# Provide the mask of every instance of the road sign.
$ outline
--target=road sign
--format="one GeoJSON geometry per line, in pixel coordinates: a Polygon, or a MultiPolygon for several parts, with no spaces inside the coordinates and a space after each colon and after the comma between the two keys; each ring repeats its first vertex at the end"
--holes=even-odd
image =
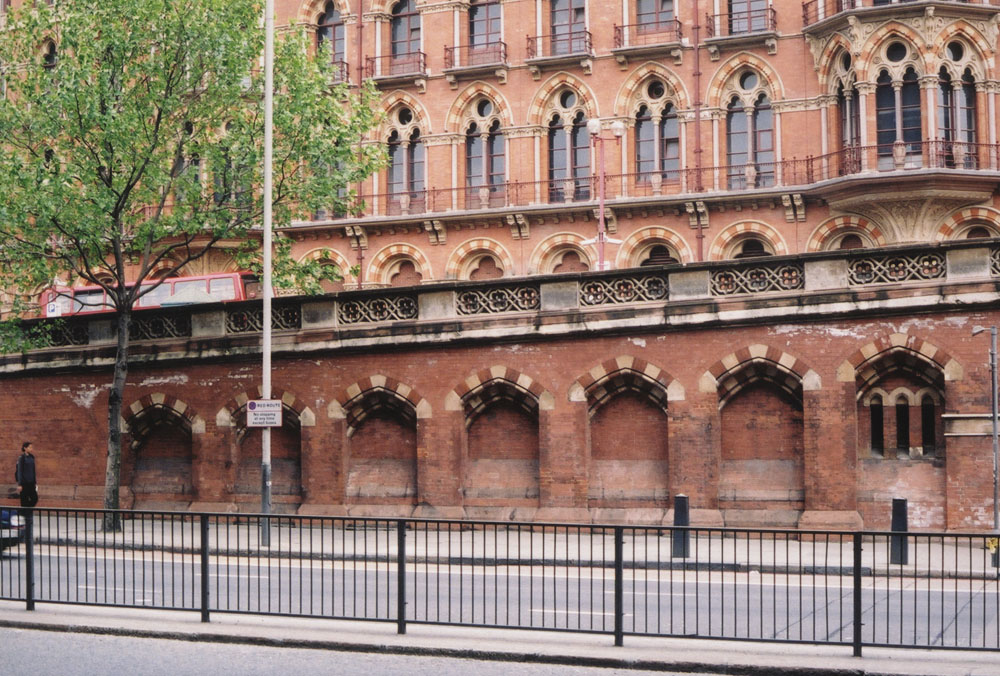
{"type": "Polygon", "coordinates": [[[280,400],[250,400],[247,405],[247,427],[280,427],[282,424],[282,406],[280,400]]]}

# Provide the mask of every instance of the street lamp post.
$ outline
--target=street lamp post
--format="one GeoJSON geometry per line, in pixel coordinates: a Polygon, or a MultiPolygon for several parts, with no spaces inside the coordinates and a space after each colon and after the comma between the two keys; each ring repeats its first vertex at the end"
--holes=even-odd
{"type": "MultiPolygon", "coordinates": [[[[272,201],[273,108],[274,15],[274,0],[266,0],[264,9],[265,45],[264,65],[265,69],[264,92],[264,146],[263,189],[263,294],[262,370],[262,399],[271,399],[271,353],[272,257],[272,201]]],[[[263,427],[262,432],[261,484],[261,511],[265,516],[261,522],[260,543],[265,546],[270,546],[270,521],[267,516],[271,511],[271,427],[263,427]]]]}
{"type": "MultiPolygon", "coordinates": [[[[598,251],[598,270],[605,271],[609,266],[605,259],[605,244],[608,240],[606,231],[605,212],[605,195],[606,169],[604,149],[604,139],[601,135],[602,125],[600,120],[592,117],[586,125],[591,138],[591,148],[599,154],[598,161],[599,178],[598,183],[599,211],[598,216],[598,232],[596,240],[598,251]]],[[[616,120],[611,126],[616,143],[620,143],[621,138],[625,132],[625,125],[620,120],[616,120]]]]}
{"type": "MultiPolygon", "coordinates": [[[[989,328],[991,339],[989,356],[991,379],[991,412],[992,434],[993,468],[993,530],[995,534],[1000,533],[1000,483],[998,483],[998,465],[1000,465],[1000,444],[998,444],[998,385],[997,362],[997,337],[998,333],[996,325],[989,328]]],[[[986,327],[977,327],[972,330],[972,335],[977,335],[986,330],[986,327]]]]}

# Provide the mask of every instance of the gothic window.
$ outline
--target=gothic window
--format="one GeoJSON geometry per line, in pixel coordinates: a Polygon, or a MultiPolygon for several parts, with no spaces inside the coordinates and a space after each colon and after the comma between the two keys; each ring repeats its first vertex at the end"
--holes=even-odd
{"type": "MultiPolygon", "coordinates": [[[[641,105],[636,115],[635,138],[635,168],[639,182],[648,182],[654,173],[659,173],[664,179],[677,180],[680,161],[679,123],[676,110],[670,102],[656,110],[645,104],[641,105]]],[[[650,98],[659,98],[663,96],[663,84],[655,80],[647,89],[650,98]]]]}
{"type": "Polygon", "coordinates": [[[760,94],[754,101],[752,106],[746,106],[739,97],[733,97],[728,107],[726,125],[727,141],[728,184],[730,189],[736,190],[754,187],[767,187],[774,184],[774,165],[775,159],[774,148],[773,115],[769,99],[765,94],[760,94]]]}
{"type": "Polygon", "coordinates": [[[549,192],[550,201],[580,200],[589,199],[590,191],[590,154],[589,139],[584,112],[575,108],[576,94],[569,90],[564,90],[559,97],[559,106],[563,112],[553,114],[548,125],[548,164],[549,192]]]}
{"type": "Polygon", "coordinates": [[[391,9],[390,36],[391,55],[394,59],[412,56],[420,51],[420,15],[417,9],[415,0],[401,0],[391,9]]]}
{"type": "Polygon", "coordinates": [[[505,144],[499,120],[484,123],[471,122],[466,133],[466,185],[471,206],[486,207],[490,204],[477,205],[480,189],[487,189],[489,204],[503,201],[505,177],[505,144]]]}
{"type": "Polygon", "coordinates": [[[906,65],[905,60],[910,54],[909,48],[901,42],[892,42],[885,48],[885,56],[890,65],[895,64],[896,77],[888,69],[882,70],[876,81],[876,122],[879,169],[903,168],[919,161],[922,152],[921,99],[918,76],[914,68],[906,65]],[[898,76],[899,69],[903,69],[902,76],[898,76]]]}
{"type": "Polygon", "coordinates": [[[391,213],[398,213],[402,210],[417,211],[423,207],[426,198],[425,189],[425,145],[411,109],[404,106],[398,110],[393,117],[396,127],[391,132],[387,140],[388,150],[387,188],[391,213]]]}
{"type": "Polygon", "coordinates": [[[772,255],[762,240],[755,238],[747,238],[742,241],[734,258],[739,259],[767,256],[772,255]]]}
{"type": "Polygon", "coordinates": [[[871,452],[875,455],[884,455],[884,414],[882,396],[876,395],[871,398],[869,409],[870,413],[870,442],[871,452]]]}
{"type": "Polygon", "coordinates": [[[909,438],[910,427],[909,412],[909,402],[905,396],[899,396],[895,404],[896,422],[896,450],[898,455],[908,456],[910,443],[909,438]]]}
{"type": "Polygon", "coordinates": [[[966,69],[959,81],[954,81],[946,68],[942,67],[939,73],[938,102],[938,137],[942,142],[938,148],[939,160],[949,167],[975,168],[976,121],[975,81],[970,69],[966,69]]]}
{"type": "Polygon", "coordinates": [[[936,424],[935,403],[931,395],[925,394],[921,402],[921,431],[923,455],[934,455],[936,446],[936,424]]]}
{"type": "Polygon", "coordinates": [[[571,54],[585,51],[586,45],[585,32],[586,28],[585,17],[586,0],[551,0],[550,13],[551,51],[553,55],[571,54]]]}
{"type": "Polygon", "coordinates": [[[966,239],[989,238],[993,236],[991,232],[986,227],[980,226],[974,226],[968,230],[965,236],[966,239]]]}
{"type": "Polygon", "coordinates": [[[58,51],[55,43],[50,40],[46,42],[43,48],[42,59],[42,64],[44,69],[51,72],[55,69],[58,61],[58,51]]]}
{"type": "Polygon", "coordinates": [[[645,257],[640,264],[640,267],[647,266],[672,264],[680,262],[666,245],[658,244],[651,247],[645,257]]]}
{"type": "Polygon", "coordinates": [[[860,236],[856,234],[846,234],[839,240],[838,247],[841,250],[848,250],[864,248],[864,243],[860,236]]]}
{"type": "Polygon", "coordinates": [[[327,2],[322,13],[318,16],[316,37],[318,51],[322,53],[325,50],[329,52],[334,63],[343,62],[345,58],[345,26],[342,19],[333,2],[327,2]]]}

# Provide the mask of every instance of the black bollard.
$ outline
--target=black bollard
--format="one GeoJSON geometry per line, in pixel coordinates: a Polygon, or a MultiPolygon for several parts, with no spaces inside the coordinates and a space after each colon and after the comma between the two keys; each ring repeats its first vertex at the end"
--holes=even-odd
{"type": "Polygon", "coordinates": [[[684,527],[672,529],[671,542],[671,556],[674,558],[688,558],[690,550],[690,531],[686,528],[690,525],[689,504],[687,495],[677,494],[674,500],[674,527],[684,527]]]}
{"type": "MultiPolygon", "coordinates": [[[[907,514],[907,500],[902,498],[894,498],[892,504],[892,511],[891,530],[894,532],[906,533],[908,531],[907,514]]],[[[890,538],[890,563],[904,565],[908,564],[908,540],[906,535],[892,535],[890,538]]]]}

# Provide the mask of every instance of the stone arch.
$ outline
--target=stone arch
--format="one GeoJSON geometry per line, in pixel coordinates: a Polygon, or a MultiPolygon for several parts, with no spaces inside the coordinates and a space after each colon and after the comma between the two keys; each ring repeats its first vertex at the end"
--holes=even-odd
{"type": "Polygon", "coordinates": [[[943,241],[957,239],[961,239],[963,234],[973,227],[978,226],[984,226],[996,236],[1000,233],[1000,210],[989,207],[968,207],[957,211],[946,218],[935,234],[935,241],[943,241]]]}
{"type": "Polygon", "coordinates": [[[511,368],[500,365],[496,365],[473,373],[446,395],[446,410],[465,411],[466,428],[478,414],[499,396],[517,396],[522,409],[533,414],[540,410],[553,410],[555,401],[554,396],[539,383],[528,375],[511,368]]]}
{"type": "Polygon", "coordinates": [[[907,43],[914,51],[918,58],[905,59],[898,64],[893,66],[893,70],[899,70],[900,75],[909,64],[914,66],[918,76],[928,73],[928,65],[927,60],[930,55],[930,50],[926,48],[925,42],[918,33],[908,26],[896,21],[890,21],[878,28],[869,37],[861,49],[855,60],[855,70],[859,81],[867,81],[874,82],[878,76],[878,68],[885,64],[874,64],[874,58],[886,43],[894,39],[907,43]]]}
{"type": "Polygon", "coordinates": [[[480,97],[486,98],[493,102],[496,107],[495,115],[500,120],[501,128],[508,128],[514,125],[512,109],[507,99],[494,85],[481,81],[474,81],[465,87],[458,95],[453,102],[447,113],[444,130],[449,133],[464,133],[467,122],[470,118],[467,112],[471,102],[480,97]]]}
{"type": "Polygon", "coordinates": [[[619,247],[615,264],[618,269],[625,268],[638,267],[641,262],[642,255],[651,245],[664,244],[676,252],[681,263],[692,262],[692,254],[686,242],[679,234],[668,228],[661,226],[649,226],[631,233],[622,243],[619,247]]]}
{"type": "Polygon", "coordinates": [[[819,375],[800,359],[780,349],[761,344],[752,344],[728,355],[711,366],[702,376],[700,389],[704,392],[718,392],[720,411],[732,397],[749,385],[765,380],[769,381],[801,407],[803,391],[820,389],[821,383],[819,375]]]}
{"type": "Polygon", "coordinates": [[[374,254],[370,260],[366,279],[388,285],[388,275],[392,270],[393,264],[401,259],[413,261],[424,281],[433,279],[433,273],[429,260],[421,250],[407,243],[398,243],[385,246],[374,254]]]}
{"type": "Polygon", "coordinates": [[[347,0],[305,0],[300,5],[297,14],[297,23],[312,26],[316,26],[316,17],[322,13],[325,6],[328,1],[332,1],[345,23],[349,17],[353,20],[354,15],[351,10],[351,3],[347,0]]]}
{"type": "Polygon", "coordinates": [[[902,372],[927,385],[943,389],[945,382],[961,380],[964,374],[962,365],[945,351],[920,337],[904,333],[885,334],[867,344],[848,357],[838,368],[838,380],[842,382],[855,382],[857,387],[857,399],[861,399],[890,372],[902,372]]]}
{"type": "Polygon", "coordinates": [[[817,65],[817,76],[821,89],[831,94],[836,94],[837,82],[832,79],[836,65],[838,51],[843,51],[849,54],[853,52],[852,45],[845,35],[839,32],[833,34],[825,45],[817,65]]]}
{"type": "Polygon", "coordinates": [[[334,249],[327,247],[317,247],[306,252],[299,257],[299,262],[303,262],[313,260],[319,261],[325,258],[327,262],[333,264],[338,270],[343,280],[337,284],[346,284],[349,276],[351,276],[350,269],[352,265],[346,257],[340,252],[334,249]]]}
{"type": "Polygon", "coordinates": [[[931,42],[936,48],[932,54],[940,60],[949,42],[955,39],[960,39],[974,51],[975,56],[967,61],[962,67],[971,67],[977,82],[993,78],[993,60],[996,50],[979,30],[964,19],[960,19],[946,25],[931,42]]]}
{"type": "Polygon", "coordinates": [[[128,413],[124,418],[124,429],[127,429],[130,438],[129,443],[129,448],[133,450],[137,449],[159,421],[155,415],[157,411],[166,415],[190,434],[201,434],[205,432],[205,421],[190,408],[188,404],[171,395],[163,393],[153,393],[142,397],[134,401],[124,409],[128,413]]]}
{"type": "MultiPolygon", "coordinates": [[[[216,415],[216,424],[220,427],[229,427],[235,429],[237,442],[241,443],[248,430],[246,426],[246,404],[253,399],[258,399],[262,397],[262,390],[259,385],[254,392],[240,392],[223,405],[216,415]]],[[[272,399],[278,399],[282,402],[283,422],[286,414],[291,414],[288,423],[295,429],[315,426],[315,414],[304,401],[297,399],[296,395],[290,391],[273,388],[272,393],[272,399]]]]}
{"type": "Polygon", "coordinates": [[[508,277],[513,275],[514,270],[512,257],[503,245],[494,240],[486,238],[475,238],[463,243],[453,251],[446,265],[445,274],[445,279],[468,279],[471,272],[471,267],[482,254],[488,253],[494,256],[500,263],[503,269],[504,277],[508,277]]]}
{"type": "Polygon", "coordinates": [[[656,406],[666,411],[670,400],[684,400],[684,390],[682,385],[659,367],[642,359],[627,355],[622,355],[616,358],[607,360],[589,370],[586,374],[578,378],[569,388],[568,397],[570,401],[586,401],[591,416],[606,402],[620,392],[630,390],[641,392],[656,406]]]}
{"type": "Polygon", "coordinates": [[[200,437],[205,431],[205,421],[184,402],[171,395],[160,392],[142,396],[124,409],[127,415],[122,428],[127,431],[128,453],[123,462],[121,481],[131,493],[132,504],[142,507],[145,500],[190,501],[197,491],[194,481],[193,465],[200,437]]]}
{"type": "Polygon", "coordinates": [[[673,100],[678,110],[686,110],[691,106],[688,94],[683,82],[673,71],[659,63],[650,61],[638,66],[623,81],[615,98],[614,115],[620,118],[633,116],[632,104],[637,94],[650,79],[659,78],[663,81],[668,90],[664,98],[673,100]]]}
{"type": "Polygon", "coordinates": [[[550,273],[557,264],[556,258],[568,251],[575,251],[588,266],[592,268],[592,263],[597,260],[597,252],[594,245],[582,243],[587,239],[578,233],[568,232],[560,232],[547,237],[536,246],[529,257],[528,268],[528,274],[541,274],[550,273]]]}
{"type": "Polygon", "coordinates": [[[392,117],[393,112],[404,105],[410,108],[414,114],[414,121],[409,125],[420,129],[421,136],[425,137],[433,132],[430,115],[424,104],[411,94],[402,90],[395,90],[388,93],[382,98],[381,107],[385,114],[385,118],[382,123],[379,138],[383,140],[387,139],[392,130],[397,127],[392,117]]]}
{"type": "Polygon", "coordinates": [[[581,101],[576,105],[586,111],[588,117],[599,117],[599,109],[596,97],[586,83],[578,77],[567,72],[560,71],[548,78],[539,88],[532,99],[528,109],[526,120],[528,125],[543,126],[547,123],[548,114],[552,108],[552,95],[562,88],[567,87],[575,91],[581,101]]]}
{"type": "Polygon", "coordinates": [[[330,404],[327,409],[328,418],[345,419],[349,438],[371,413],[379,408],[387,406],[402,413],[414,421],[432,417],[432,408],[425,398],[408,385],[385,375],[375,374],[346,387],[330,404]]]}
{"type": "Polygon", "coordinates": [[[724,228],[713,241],[709,250],[709,260],[724,260],[728,251],[737,243],[749,237],[756,236],[770,243],[774,250],[774,255],[784,255],[788,254],[788,248],[782,235],[773,227],[761,221],[744,220],[734,223],[724,228]]]}
{"type": "Polygon", "coordinates": [[[706,99],[708,105],[722,108],[726,107],[724,92],[731,80],[732,76],[742,69],[748,67],[756,70],[767,84],[765,89],[769,89],[771,101],[777,101],[784,98],[784,88],[779,74],[767,62],[748,52],[741,52],[732,56],[719,66],[711,80],[706,99]]]}
{"type": "Polygon", "coordinates": [[[872,246],[877,247],[883,247],[887,245],[886,239],[880,228],[863,217],[855,215],[844,215],[830,218],[820,224],[809,237],[806,251],[811,252],[827,250],[835,240],[846,234],[856,234],[872,246]]]}

